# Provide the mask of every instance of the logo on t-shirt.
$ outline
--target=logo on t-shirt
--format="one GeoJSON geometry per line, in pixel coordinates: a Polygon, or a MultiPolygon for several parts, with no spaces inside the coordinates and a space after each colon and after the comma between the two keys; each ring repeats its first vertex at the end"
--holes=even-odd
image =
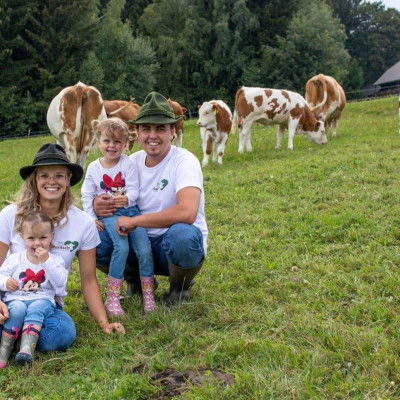
{"type": "Polygon", "coordinates": [[[126,190],[125,189],[125,181],[122,176],[122,172],[118,172],[118,174],[113,178],[115,179],[112,178],[106,174],[103,175],[103,181],[100,182],[100,187],[106,192],[116,196],[121,194],[124,195],[126,190]]]}
{"type": "Polygon", "coordinates": [[[61,242],[60,240],[59,242],[54,244],[54,248],[60,249],[63,250],[67,250],[71,252],[72,252],[78,247],[79,243],[80,242],[67,240],[68,241],[61,242]]]}
{"type": "Polygon", "coordinates": [[[21,272],[19,276],[21,283],[22,291],[27,292],[36,292],[40,289],[40,284],[46,279],[45,276],[45,271],[42,269],[36,273],[32,270],[28,268],[25,272],[21,272]]]}
{"type": "Polygon", "coordinates": [[[167,179],[162,179],[160,183],[159,181],[157,184],[153,189],[154,191],[158,191],[158,190],[162,191],[168,184],[169,183],[167,179]]]}

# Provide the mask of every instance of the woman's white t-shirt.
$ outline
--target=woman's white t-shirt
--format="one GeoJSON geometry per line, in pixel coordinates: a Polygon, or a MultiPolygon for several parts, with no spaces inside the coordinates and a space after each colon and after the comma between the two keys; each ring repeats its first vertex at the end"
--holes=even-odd
{"type": "MultiPolygon", "coordinates": [[[[52,242],[53,246],[51,250],[51,253],[62,257],[65,263],[65,267],[69,272],[74,257],[79,250],[87,250],[94,249],[100,242],[99,235],[93,218],[86,213],[75,206],[71,206],[67,214],[68,221],[62,220],[59,227],[55,227],[54,238],[52,242]]],[[[9,251],[11,254],[25,249],[24,243],[20,234],[15,231],[15,217],[17,209],[16,205],[12,204],[7,206],[0,211],[0,241],[9,246],[9,251]]]]}

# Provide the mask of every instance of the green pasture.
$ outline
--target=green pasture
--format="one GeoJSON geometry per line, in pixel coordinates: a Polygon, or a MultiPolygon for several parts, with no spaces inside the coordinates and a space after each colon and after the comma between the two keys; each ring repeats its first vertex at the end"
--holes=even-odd
{"type": "MultiPolygon", "coordinates": [[[[153,314],[143,316],[139,298],[124,300],[128,315],[124,322],[127,332],[125,336],[105,336],[92,320],[82,299],[76,265],[69,281],[66,308],[77,324],[78,337],[73,347],[64,353],[38,354],[32,368],[20,369],[13,365],[0,373],[0,399],[161,399],[160,392],[163,388],[152,384],[151,376],[170,367],[181,372],[203,368],[233,374],[234,385],[222,385],[215,379],[205,379],[202,384],[192,385],[177,398],[194,400],[253,399],[400,399],[400,245],[399,180],[400,136],[398,132],[397,96],[373,101],[348,104],[339,125],[337,138],[330,138],[326,146],[314,145],[301,136],[295,136],[293,152],[286,149],[286,137],[282,150],[275,150],[276,128],[255,127],[253,133],[253,152],[241,155],[237,152],[238,136],[230,137],[221,169],[211,165],[204,170],[207,218],[210,232],[208,257],[193,289],[193,301],[170,309],[161,303],[168,286],[167,278],[161,278],[157,296],[159,307],[153,314]]],[[[19,167],[30,164],[36,149],[52,137],[0,141],[0,207],[5,206],[20,185],[19,167]]],[[[195,121],[186,121],[184,145],[201,159],[201,141],[195,121]]],[[[98,274],[104,292],[104,275],[98,274]]],[[[97,157],[95,150],[89,159],[97,157]]]]}

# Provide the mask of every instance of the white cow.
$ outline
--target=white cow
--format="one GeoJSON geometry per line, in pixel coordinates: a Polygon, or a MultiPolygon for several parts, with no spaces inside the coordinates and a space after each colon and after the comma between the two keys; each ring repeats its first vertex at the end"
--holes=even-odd
{"type": "Polygon", "coordinates": [[[200,132],[202,140],[203,156],[202,166],[207,166],[211,152],[213,152],[213,161],[218,163],[216,165],[222,165],[222,157],[224,153],[225,146],[232,124],[232,114],[228,106],[221,100],[212,100],[203,103],[199,108],[199,116],[197,124],[200,128],[200,132]]]}
{"type": "Polygon", "coordinates": [[[106,112],[103,105],[103,100],[99,91],[95,87],[79,82],[76,85],[65,88],[51,101],[47,114],[47,123],[50,131],[60,145],[64,147],[68,157],[71,162],[78,163],[84,168],[89,149],[95,141],[95,137],[92,129],[91,122],[96,119],[101,121],[107,118],[106,112]]]}
{"type": "Polygon", "coordinates": [[[288,130],[288,149],[293,149],[293,137],[297,134],[304,133],[310,141],[319,144],[323,144],[327,143],[327,138],[325,132],[324,122],[317,119],[314,114],[309,108],[304,98],[300,94],[286,90],[274,89],[269,89],[254,87],[242,87],[237,91],[235,101],[235,108],[232,126],[232,133],[240,126],[239,143],[239,153],[243,153],[243,150],[252,151],[251,138],[251,127],[253,123],[257,121],[265,125],[270,125],[274,124],[279,125],[277,136],[276,148],[280,148],[286,127],[288,130]]]}
{"type": "Polygon", "coordinates": [[[344,90],[336,80],[332,77],[321,74],[318,74],[310,79],[306,84],[306,92],[305,96],[307,103],[312,111],[315,113],[316,117],[324,121],[326,130],[331,127],[333,131],[331,136],[336,137],[336,128],[342,112],[346,104],[346,98],[344,90]]]}

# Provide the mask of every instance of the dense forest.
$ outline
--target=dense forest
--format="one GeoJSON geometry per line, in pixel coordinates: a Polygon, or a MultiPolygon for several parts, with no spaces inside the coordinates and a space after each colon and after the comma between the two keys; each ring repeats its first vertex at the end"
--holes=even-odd
{"type": "Polygon", "coordinates": [[[386,9],[380,1],[368,2],[361,0],[68,0],[3,0],[0,4],[0,136],[22,134],[29,130],[46,129],[45,117],[49,101],[64,87],[72,85],[79,80],[97,87],[105,99],[135,99],[140,103],[148,92],[155,89],[195,111],[197,103],[214,98],[224,99],[231,107],[235,91],[242,85],[293,89],[303,93],[306,81],[312,76],[321,72],[335,77],[350,93],[374,82],[388,67],[400,60],[400,12],[394,9],[386,9]]]}

